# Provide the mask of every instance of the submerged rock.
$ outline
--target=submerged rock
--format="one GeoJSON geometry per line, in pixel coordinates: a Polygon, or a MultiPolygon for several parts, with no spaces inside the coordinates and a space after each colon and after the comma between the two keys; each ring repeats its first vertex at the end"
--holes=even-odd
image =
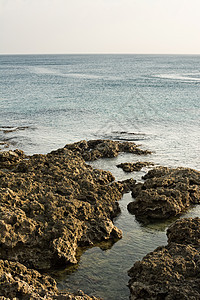
{"type": "Polygon", "coordinates": [[[139,171],[144,167],[149,166],[154,164],[150,162],[137,162],[135,163],[122,163],[117,165],[118,168],[122,168],[124,172],[128,172],[139,171]]]}
{"type": "Polygon", "coordinates": [[[168,241],[168,245],[164,247],[159,247],[154,251],[145,256],[142,260],[135,263],[133,267],[129,270],[128,274],[131,278],[129,282],[129,286],[131,295],[130,300],[161,299],[167,299],[171,300],[176,299],[200,299],[200,218],[190,218],[188,219],[181,219],[174,223],[167,231],[168,241]]]}
{"type": "Polygon", "coordinates": [[[99,139],[97,140],[92,140],[88,141],[88,142],[84,140],[73,144],[67,144],[64,148],[70,150],[83,157],[84,160],[88,161],[92,161],[101,158],[109,158],[118,156],[119,152],[124,152],[131,153],[139,155],[144,155],[151,154],[151,152],[147,150],[143,150],[139,148],[139,146],[132,142],[123,142],[108,140],[103,140],[99,139]]]}
{"type": "Polygon", "coordinates": [[[35,299],[40,300],[45,299],[54,300],[94,300],[98,298],[94,297],[90,297],[86,295],[81,291],[77,292],[77,294],[63,293],[59,292],[57,288],[56,281],[49,276],[40,274],[38,271],[26,268],[25,266],[17,262],[13,262],[6,260],[0,260],[0,299],[35,299]]]}
{"type": "Polygon", "coordinates": [[[0,151],[4,150],[5,148],[9,148],[9,143],[4,141],[1,141],[0,139],[0,151]]]}
{"type": "MultiPolygon", "coordinates": [[[[19,163],[15,164],[11,171],[0,169],[0,258],[15,261],[22,263],[28,267],[38,269],[48,269],[55,266],[65,265],[68,263],[77,263],[76,255],[78,247],[94,245],[94,243],[109,239],[116,240],[122,237],[122,233],[118,228],[114,226],[112,220],[120,211],[118,201],[123,196],[118,186],[112,185],[114,178],[110,172],[94,169],[86,164],[83,159],[71,151],[66,149],[61,149],[46,155],[34,155],[24,160],[20,159],[19,163]]],[[[8,157],[12,156],[9,150],[8,157]]]]}
{"type": "Polygon", "coordinates": [[[200,203],[200,172],[192,169],[187,168],[183,168],[171,169],[164,167],[160,167],[151,170],[144,176],[145,182],[136,184],[132,191],[132,195],[136,200],[128,204],[128,208],[129,212],[135,214],[138,219],[164,219],[181,214],[185,210],[191,205],[200,203]]]}

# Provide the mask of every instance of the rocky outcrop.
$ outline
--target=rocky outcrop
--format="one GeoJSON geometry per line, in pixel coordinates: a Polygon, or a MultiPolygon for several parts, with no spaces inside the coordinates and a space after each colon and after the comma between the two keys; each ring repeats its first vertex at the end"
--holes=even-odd
{"type": "Polygon", "coordinates": [[[104,140],[98,139],[100,140],[95,140],[85,141],[85,140],[72,144],[67,144],[64,148],[72,151],[79,155],[81,155],[85,161],[93,161],[100,158],[109,158],[118,156],[119,153],[122,152],[132,153],[138,155],[146,155],[152,153],[149,151],[140,149],[139,146],[132,142],[123,142],[108,140],[104,140]]]}
{"type": "Polygon", "coordinates": [[[63,148],[45,155],[26,156],[23,151],[17,150],[0,153],[0,299],[24,299],[91,300],[97,298],[87,296],[81,290],[77,294],[61,293],[57,290],[55,281],[51,277],[39,274],[40,270],[46,271],[51,268],[77,263],[77,251],[81,252],[82,247],[88,247],[105,240],[115,241],[121,238],[122,233],[112,222],[113,218],[118,215],[120,211],[118,201],[124,193],[133,189],[136,182],[132,178],[118,183],[110,172],[94,169],[85,163],[85,160],[92,160],[102,157],[115,157],[122,151],[138,154],[146,154],[150,152],[138,148],[134,143],[122,143],[110,141],[97,140],[88,142],[84,141],[66,146],[63,148]]]}
{"type": "Polygon", "coordinates": [[[184,211],[192,204],[198,204],[200,201],[200,172],[192,169],[187,168],[183,168],[171,169],[164,167],[160,167],[151,170],[144,176],[145,182],[136,184],[132,191],[132,195],[136,200],[128,204],[128,208],[129,212],[135,214],[138,219],[164,219],[181,214],[184,211]]]}
{"type": "MultiPolygon", "coordinates": [[[[115,240],[121,238],[122,232],[114,226],[112,220],[120,211],[118,201],[121,198],[123,190],[123,184],[112,184],[114,178],[110,172],[94,169],[86,164],[83,159],[71,151],[64,148],[46,155],[34,155],[28,158],[19,160],[19,162],[14,161],[12,170],[2,169],[0,172],[0,258],[19,262],[31,268],[39,269],[47,269],[55,266],[64,265],[68,263],[77,263],[76,253],[79,247],[92,245],[97,242],[110,239],[115,240]]],[[[3,156],[13,159],[10,151],[3,156]]],[[[20,159],[24,154],[20,152],[20,159]]]]}
{"type": "Polygon", "coordinates": [[[25,299],[35,299],[40,300],[44,299],[55,300],[93,300],[98,299],[94,297],[90,297],[86,295],[80,290],[77,294],[63,293],[58,291],[56,283],[54,279],[49,276],[43,275],[36,270],[28,269],[23,265],[17,262],[13,262],[5,260],[0,260],[0,299],[25,299]]]}
{"type": "Polygon", "coordinates": [[[129,270],[128,274],[131,278],[129,282],[129,286],[131,294],[130,299],[133,300],[141,300],[150,299],[154,300],[163,299],[171,300],[176,299],[180,299],[187,300],[185,299],[195,300],[200,299],[200,276],[199,278],[200,270],[200,218],[190,219],[181,219],[174,223],[167,231],[168,239],[168,245],[164,247],[159,247],[154,251],[145,256],[142,260],[135,263],[133,267],[129,270]]]}
{"type": "Polygon", "coordinates": [[[13,150],[0,152],[0,168],[11,168],[15,166],[15,165],[21,161],[26,158],[26,156],[22,150],[21,150],[15,149],[17,150],[11,151],[13,150]]]}
{"type": "Polygon", "coordinates": [[[139,161],[135,163],[122,163],[117,165],[118,168],[122,168],[124,172],[128,172],[139,171],[144,167],[149,166],[154,164],[150,162],[139,162],[139,161]]]}

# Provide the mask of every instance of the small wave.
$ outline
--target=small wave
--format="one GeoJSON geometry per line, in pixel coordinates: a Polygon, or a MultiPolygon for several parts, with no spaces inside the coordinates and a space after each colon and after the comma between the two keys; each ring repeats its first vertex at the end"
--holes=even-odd
{"type": "Polygon", "coordinates": [[[152,77],[164,79],[176,80],[180,80],[186,82],[195,81],[200,82],[200,73],[189,73],[185,74],[165,74],[155,75],[152,77]],[[197,76],[194,76],[195,75],[197,76]]]}
{"type": "Polygon", "coordinates": [[[54,69],[49,68],[37,67],[30,67],[29,70],[29,72],[37,74],[58,75],[62,75],[61,73],[54,69]]]}
{"type": "Polygon", "coordinates": [[[122,141],[128,141],[132,142],[145,140],[149,139],[149,135],[148,137],[145,133],[139,133],[123,131],[113,131],[107,134],[106,133],[100,138],[107,139],[122,141]]]}
{"type": "Polygon", "coordinates": [[[8,149],[10,145],[8,142],[2,141],[0,139],[0,150],[8,149]]]}
{"type": "Polygon", "coordinates": [[[29,67],[29,72],[34,73],[40,75],[52,75],[62,77],[76,78],[87,79],[96,79],[113,80],[120,80],[120,78],[115,76],[108,76],[92,74],[82,73],[79,72],[75,73],[76,72],[63,73],[59,70],[49,68],[39,67],[31,67],[30,69],[29,67]]]}
{"type": "Polygon", "coordinates": [[[0,126],[0,131],[4,133],[4,134],[13,132],[18,131],[29,129],[33,129],[33,127],[27,126],[19,126],[15,127],[11,126],[0,126]]]}
{"type": "Polygon", "coordinates": [[[5,137],[7,138],[2,137],[1,138],[0,142],[3,143],[11,145],[16,145],[17,144],[16,137],[9,137],[11,138],[5,137]]]}
{"type": "Polygon", "coordinates": [[[120,134],[124,135],[122,134],[131,135],[136,135],[137,137],[137,135],[141,136],[142,135],[147,135],[144,133],[137,133],[133,132],[121,131],[114,131],[111,133],[116,134],[120,134]]]}

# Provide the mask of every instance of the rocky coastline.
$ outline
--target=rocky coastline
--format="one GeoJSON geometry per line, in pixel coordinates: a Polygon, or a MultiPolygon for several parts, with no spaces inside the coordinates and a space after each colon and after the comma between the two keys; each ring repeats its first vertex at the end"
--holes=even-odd
{"type": "MultiPolygon", "coordinates": [[[[23,151],[19,150],[0,152],[0,235],[1,283],[0,297],[26,299],[31,295],[32,299],[57,299],[58,292],[52,279],[42,276],[39,272],[53,268],[77,263],[77,251],[83,247],[90,247],[101,241],[110,240],[114,242],[122,237],[122,232],[113,224],[113,220],[120,212],[118,201],[122,196],[124,192],[128,192],[135,184],[135,180],[127,180],[123,182],[116,182],[112,174],[106,171],[95,169],[85,163],[85,159],[92,160],[102,157],[115,157],[122,151],[138,154],[147,153],[133,143],[122,143],[110,141],[97,140],[88,142],[84,141],[69,145],[45,155],[36,154],[32,156],[25,155],[23,151]]],[[[64,296],[58,299],[92,299],[84,294],[75,296],[64,296]]]]}
{"type": "Polygon", "coordinates": [[[167,246],[158,248],[144,257],[141,261],[136,262],[133,267],[129,270],[128,274],[131,278],[129,282],[129,286],[131,294],[130,300],[165,299],[185,299],[183,300],[190,299],[195,300],[200,299],[200,253],[199,249],[200,245],[200,218],[190,218],[186,219],[181,219],[177,221],[167,229],[168,242],[167,246]]]}
{"type": "MultiPolygon", "coordinates": [[[[97,298],[89,296],[80,291],[74,294],[58,291],[55,280],[47,274],[49,269],[63,267],[69,264],[76,264],[78,259],[77,254],[82,248],[93,246],[103,241],[109,241],[113,243],[122,238],[122,232],[113,224],[113,220],[120,212],[119,201],[124,194],[131,191],[135,200],[128,205],[128,210],[140,220],[146,218],[151,220],[167,218],[178,215],[193,204],[198,204],[200,200],[200,172],[191,169],[183,168],[172,169],[161,167],[150,170],[144,177],[144,183],[138,183],[132,178],[122,181],[116,181],[113,175],[107,171],[92,168],[86,161],[91,161],[101,158],[108,158],[115,157],[121,152],[127,152],[136,155],[148,155],[150,151],[141,149],[135,143],[106,140],[93,140],[67,144],[62,148],[45,155],[39,154],[28,156],[21,150],[8,151],[0,152],[0,299],[57,299],[88,300],[97,298]]],[[[129,286],[131,294],[130,299],[166,299],[161,297],[167,295],[168,299],[174,299],[174,295],[186,295],[184,299],[199,299],[199,291],[196,287],[199,283],[195,276],[199,266],[199,247],[200,240],[199,233],[200,219],[189,219],[184,221],[180,220],[168,229],[168,246],[159,248],[145,257],[141,262],[137,262],[129,272],[130,277],[129,286]],[[189,294],[187,285],[188,277],[193,288],[193,298],[186,298],[189,294]],[[160,272],[152,271],[152,265],[161,272],[163,283],[159,281],[160,272]],[[175,277],[172,273],[177,271],[180,266],[182,272],[175,277]],[[182,294],[179,289],[182,284],[185,289],[182,294]],[[170,281],[171,291],[166,287],[170,281]],[[145,276],[149,278],[145,286],[145,276]],[[173,283],[180,277],[182,281],[173,283]],[[170,271],[167,273],[170,258],[170,271]]],[[[123,167],[136,171],[151,163],[141,162],[137,165],[123,163],[123,167]]]]}
{"type": "Polygon", "coordinates": [[[158,167],[149,171],[143,178],[146,182],[136,184],[132,191],[132,196],[136,199],[128,204],[128,210],[135,215],[138,220],[146,220],[165,219],[179,215],[188,209],[192,205],[200,203],[200,172],[189,168],[180,168],[172,169],[165,167],[158,167]]]}

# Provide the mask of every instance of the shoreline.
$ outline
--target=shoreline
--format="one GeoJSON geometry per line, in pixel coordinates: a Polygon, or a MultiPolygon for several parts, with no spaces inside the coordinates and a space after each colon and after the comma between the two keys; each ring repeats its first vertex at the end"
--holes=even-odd
{"type": "MultiPolygon", "coordinates": [[[[37,269],[44,269],[48,266],[62,265],[67,262],[76,263],[76,250],[80,244],[90,246],[101,240],[111,240],[115,241],[121,237],[122,233],[112,222],[113,218],[120,212],[118,201],[124,193],[134,189],[135,181],[116,182],[112,174],[107,171],[94,169],[85,163],[83,157],[91,160],[103,157],[116,157],[122,149],[137,155],[150,153],[139,148],[133,143],[122,143],[110,141],[96,140],[87,142],[83,141],[69,145],[45,155],[36,154],[28,157],[21,151],[10,151],[10,155],[4,160],[4,164],[0,166],[1,181],[1,191],[3,220],[2,227],[3,231],[1,243],[3,242],[4,248],[1,252],[1,258],[7,259],[10,254],[11,260],[24,264],[28,267],[33,267],[37,269]],[[35,237],[36,243],[31,245],[30,235],[35,237]],[[46,243],[51,246],[46,247],[46,243]],[[27,257],[27,249],[29,252],[27,257]]],[[[59,296],[59,291],[55,291],[59,296]]]]}

